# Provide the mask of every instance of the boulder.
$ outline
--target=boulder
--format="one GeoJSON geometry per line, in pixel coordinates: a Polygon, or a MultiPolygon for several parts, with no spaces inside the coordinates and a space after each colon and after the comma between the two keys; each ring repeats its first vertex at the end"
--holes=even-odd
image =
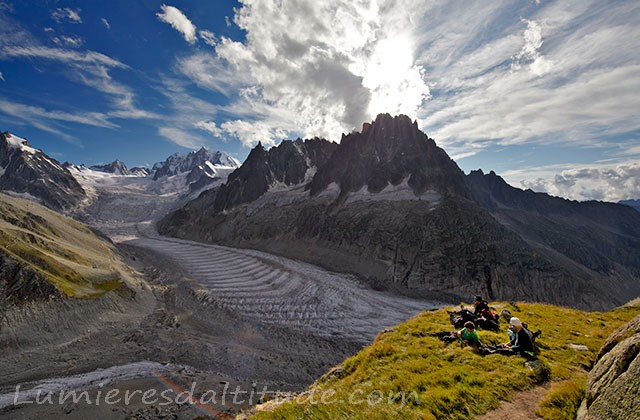
{"type": "Polygon", "coordinates": [[[578,420],[615,419],[629,419],[638,413],[640,405],[640,395],[638,391],[640,387],[640,315],[627,324],[620,328],[609,337],[603,346],[599,354],[594,367],[588,377],[586,388],[586,394],[578,413],[578,420]]]}

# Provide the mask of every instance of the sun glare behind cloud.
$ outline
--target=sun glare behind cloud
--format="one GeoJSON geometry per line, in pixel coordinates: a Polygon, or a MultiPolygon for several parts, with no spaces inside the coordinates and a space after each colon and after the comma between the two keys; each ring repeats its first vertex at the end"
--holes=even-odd
{"type": "Polygon", "coordinates": [[[412,39],[407,35],[397,35],[379,41],[375,45],[369,60],[353,68],[355,73],[363,76],[363,85],[371,91],[371,99],[368,110],[370,115],[374,115],[384,112],[389,112],[393,114],[405,114],[415,118],[417,112],[423,101],[429,97],[429,88],[423,79],[423,68],[415,63],[412,39]]]}

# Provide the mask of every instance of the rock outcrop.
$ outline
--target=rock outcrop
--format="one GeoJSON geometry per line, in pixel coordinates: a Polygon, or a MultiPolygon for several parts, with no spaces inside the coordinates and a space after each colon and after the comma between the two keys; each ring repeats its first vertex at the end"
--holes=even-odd
{"type": "Polygon", "coordinates": [[[640,405],[640,395],[638,391],[640,387],[640,316],[636,316],[633,320],[616,331],[608,338],[599,353],[594,367],[589,374],[587,382],[586,395],[578,414],[578,420],[625,419],[636,418],[640,405]]]}
{"type": "Polygon", "coordinates": [[[68,210],[76,206],[85,196],[85,191],[68,170],[57,161],[40,150],[33,148],[24,140],[8,132],[0,133],[0,190],[29,196],[39,200],[46,206],[58,211],[68,210]]]}
{"type": "Polygon", "coordinates": [[[316,138],[311,140],[284,141],[278,146],[267,151],[260,143],[251,151],[244,164],[237,170],[230,174],[226,183],[217,191],[213,209],[217,212],[231,209],[240,205],[254,201],[261,197],[275,184],[281,184],[288,187],[301,184],[309,181],[319,167],[323,167],[338,148],[337,144],[316,138]]]}
{"type": "Polygon", "coordinates": [[[332,182],[340,186],[341,196],[367,188],[368,192],[377,193],[390,185],[397,185],[405,181],[417,196],[431,189],[446,194],[467,195],[464,180],[464,174],[442,149],[436,146],[435,142],[418,129],[417,123],[412,123],[408,117],[404,116],[393,117],[388,114],[380,114],[372,124],[365,123],[362,132],[356,132],[344,135],[334,155],[321,166],[309,185],[311,195],[315,195],[326,189],[332,182]]]}
{"type": "Polygon", "coordinates": [[[116,160],[111,163],[104,165],[95,165],[90,167],[91,170],[108,173],[111,173],[117,175],[130,175],[132,174],[127,167],[121,160],[116,160]]]}

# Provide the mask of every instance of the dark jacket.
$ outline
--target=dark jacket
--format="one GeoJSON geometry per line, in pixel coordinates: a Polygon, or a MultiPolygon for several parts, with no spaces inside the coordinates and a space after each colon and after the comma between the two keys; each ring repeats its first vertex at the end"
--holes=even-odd
{"type": "Polygon", "coordinates": [[[474,305],[474,315],[479,316],[483,315],[483,312],[487,311],[490,312],[490,309],[487,302],[483,301],[479,303],[474,305]]]}
{"type": "Polygon", "coordinates": [[[514,352],[518,353],[529,352],[534,352],[534,347],[531,334],[526,328],[522,327],[517,334],[515,341],[511,348],[514,352]]]}

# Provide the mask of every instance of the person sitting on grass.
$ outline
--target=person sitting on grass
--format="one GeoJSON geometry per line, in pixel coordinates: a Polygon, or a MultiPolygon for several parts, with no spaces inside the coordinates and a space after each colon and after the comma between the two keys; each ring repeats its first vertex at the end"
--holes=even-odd
{"type": "Polygon", "coordinates": [[[463,346],[468,345],[475,348],[480,348],[480,341],[473,322],[469,321],[464,324],[464,328],[457,332],[458,342],[463,346]]]}
{"type": "Polygon", "coordinates": [[[532,335],[523,325],[520,319],[516,317],[512,317],[510,320],[510,341],[499,345],[485,348],[488,353],[496,353],[509,356],[510,355],[517,355],[528,358],[535,357],[532,335]]]}
{"type": "Polygon", "coordinates": [[[447,343],[453,342],[457,340],[460,344],[462,346],[468,345],[472,347],[477,349],[481,347],[480,341],[476,331],[474,323],[468,320],[460,331],[446,331],[429,334],[436,337],[447,343]]]}

